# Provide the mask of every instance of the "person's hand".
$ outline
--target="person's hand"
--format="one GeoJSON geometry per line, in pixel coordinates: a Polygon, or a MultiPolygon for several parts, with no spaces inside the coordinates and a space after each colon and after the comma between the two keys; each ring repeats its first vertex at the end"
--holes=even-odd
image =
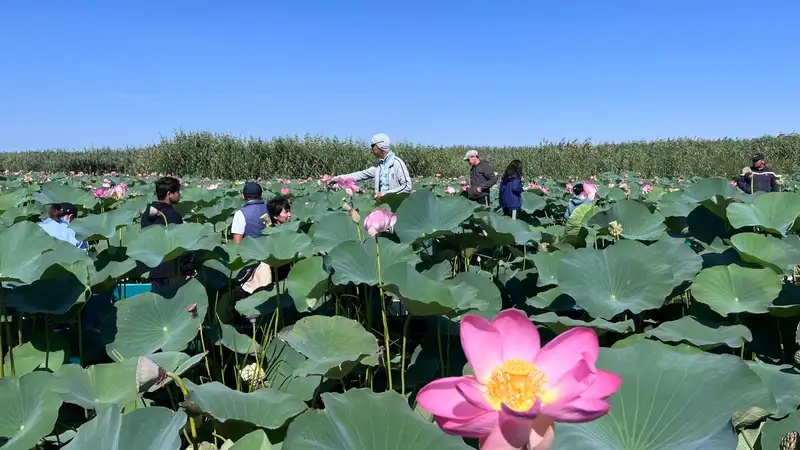
{"type": "Polygon", "coordinates": [[[383,194],[384,193],[379,192],[375,195],[374,199],[377,199],[375,200],[382,198],[383,194]]]}
{"type": "Polygon", "coordinates": [[[477,188],[476,186],[476,190],[479,194],[481,191],[481,189],[479,185],[477,188]]]}

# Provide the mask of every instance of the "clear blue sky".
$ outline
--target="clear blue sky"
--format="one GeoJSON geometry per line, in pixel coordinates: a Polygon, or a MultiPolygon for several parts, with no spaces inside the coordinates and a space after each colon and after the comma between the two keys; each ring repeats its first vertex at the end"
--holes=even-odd
{"type": "Polygon", "coordinates": [[[40,1],[4,1],[0,16],[0,150],[139,145],[152,143],[176,130],[205,130],[266,137],[309,133],[361,139],[383,131],[394,139],[430,144],[518,145],[565,138],[611,141],[676,137],[746,137],[800,130],[800,1],[690,0],[650,1],[335,1],[40,1]]]}

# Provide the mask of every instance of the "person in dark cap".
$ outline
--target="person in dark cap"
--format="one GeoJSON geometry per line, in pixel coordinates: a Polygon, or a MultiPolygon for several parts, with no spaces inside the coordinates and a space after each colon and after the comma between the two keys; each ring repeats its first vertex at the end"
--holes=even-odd
{"type": "Polygon", "coordinates": [[[234,214],[231,229],[233,242],[238,244],[246,235],[255,238],[260,237],[266,225],[262,218],[267,212],[267,206],[262,198],[263,192],[262,187],[256,182],[246,182],[242,191],[242,197],[245,202],[244,206],[234,214]]]}
{"type": "Polygon", "coordinates": [[[78,241],[74,231],[68,226],[74,219],[78,217],[78,212],[77,208],[74,204],[65,202],[66,203],[57,203],[49,206],[47,214],[49,216],[43,220],[40,224],[43,230],[53,237],[60,240],[70,243],[81,249],[88,251],[88,246],[86,242],[78,241]]]}
{"type": "Polygon", "coordinates": [[[765,163],[765,158],[763,153],[757,153],[752,158],[752,166],[744,170],[737,182],[737,186],[746,193],[751,194],[758,192],[779,192],[780,188],[777,179],[776,175],[765,163]]]}

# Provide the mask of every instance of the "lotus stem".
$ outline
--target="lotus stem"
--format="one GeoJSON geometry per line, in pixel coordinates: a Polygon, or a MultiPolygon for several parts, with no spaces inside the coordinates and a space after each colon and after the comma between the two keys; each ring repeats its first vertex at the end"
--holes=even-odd
{"type": "Polygon", "coordinates": [[[49,329],[48,323],[46,319],[46,317],[44,322],[45,328],[45,340],[46,346],[45,365],[45,369],[49,369],[49,356],[50,350],[49,329]]]}
{"type": "Polygon", "coordinates": [[[442,347],[441,332],[441,317],[437,317],[437,341],[440,364],[440,375],[442,378],[445,377],[445,369],[443,351],[442,347]]]}
{"type": "MultiPolygon", "coordinates": [[[[5,331],[5,335],[9,349],[9,355],[11,376],[15,376],[16,372],[15,361],[15,356],[13,350],[13,343],[11,335],[10,323],[8,319],[5,303],[5,290],[0,287],[0,314],[2,315],[3,323],[3,327],[5,331]]],[[[0,362],[0,366],[4,366],[4,358],[0,362]]]]}
{"type": "Polygon", "coordinates": [[[412,315],[408,312],[405,322],[403,330],[402,350],[401,363],[401,395],[405,396],[405,378],[406,356],[407,338],[410,326],[412,315]]]}
{"type": "MultiPolygon", "coordinates": [[[[253,352],[255,357],[255,361],[257,369],[261,369],[261,365],[259,361],[259,354],[257,342],[256,337],[256,325],[254,320],[252,323],[252,338],[253,352]]],[[[257,373],[260,382],[262,387],[266,387],[264,377],[257,373]]]]}
{"type": "MultiPolygon", "coordinates": [[[[189,393],[184,384],[181,378],[177,374],[170,372],[166,372],[166,375],[174,381],[179,387],[185,399],[187,398],[189,393]]],[[[194,448],[196,448],[197,435],[196,426],[195,422],[193,417],[189,417],[190,426],[192,439],[190,441],[194,448]]]]}
{"type": "Polygon", "coordinates": [[[781,328],[780,325],[780,319],[776,317],[777,332],[778,330],[780,348],[781,354],[781,363],[785,362],[784,361],[784,346],[781,328]]]}
{"type": "Polygon", "coordinates": [[[200,339],[203,353],[206,355],[203,358],[209,380],[211,380],[212,376],[208,359],[208,354],[206,345],[204,339],[204,331],[202,321],[199,328],[200,339]]]}
{"type": "Polygon", "coordinates": [[[78,345],[79,357],[80,367],[84,367],[83,343],[82,325],[82,321],[81,317],[83,316],[80,311],[77,318],[78,334],[78,345]]]}
{"type": "Polygon", "coordinates": [[[384,300],[384,294],[382,280],[380,254],[380,249],[377,237],[375,240],[376,246],[378,281],[380,296],[381,314],[384,331],[385,361],[389,386],[389,390],[393,390],[393,385],[391,371],[391,357],[389,331],[386,310],[386,306],[384,300]]]}

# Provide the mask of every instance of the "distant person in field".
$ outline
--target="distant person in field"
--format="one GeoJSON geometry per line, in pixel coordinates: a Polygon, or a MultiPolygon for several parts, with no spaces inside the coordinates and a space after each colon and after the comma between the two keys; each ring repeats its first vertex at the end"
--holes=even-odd
{"type": "Polygon", "coordinates": [[[74,230],[69,227],[70,223],[78,216],[78,210],[73,203],[57,203],[49,206],[46,218],[39,224],[43,230],[53,237],[60,240],[67,242],[81,249],[88,251],[88,246],[86,242],[78,241],[74,230]]]}
{"type": "MultiPolygon", "coordinates": [[[[141,229],[156,225],[165,226],[183,224],[182,215],[172,206],[180,202],[181,197],[180,182],[172,177],[163,177],[156,182],[155,187],[156,196],[158,200],[147,206],[141,218],[141,229]]],[[[191,255],[185,254],[173,260],[167,261],[150,270],[150,282],[154,287],[176,283],[190,277],[192,273],[191,263],[192,259],[191,255]]]]}
{"type": "Polygon", "coordinates": [[[405,162],[394,153],[391,149],[389,136],[380,132],[371,138],[371,151],[378,160],[370,167],[364,170],[335,177],[329,184],[335,184],[338,179],[353,179],[358,182],[363,180],[374,179],[375,198],[378,199],[387,194],[408,193],[412,192],[412,181],[405,162]]]}
{"type": "Polygon", "coordinates": [[[522,209],[522,201],[521,196],[523,192],[522,181],[522,162],[519,160],[513,160],[507,167],[500,182],[499,195],[499,202],[505,216],[509,216],[513,219],[517,218],[518,211],[522,209]]]}
{"type": "Polygon", "coordinates": [[[490,206],[490,190],[497,181],[497,177],[494,172],[494,168],[486,161],[482,161],[476,150],[471,150],[465,153],[464,159],[471,167],[469,173],[469,187],[467,191],[468,198],[483,205],[490,206]]]}
{"type": "Polygon", "coordinates": [[[591,204],[598,195],[597,192],[597,188],[594,184],[586,183],[578,183],[573,186],[572,190],[573,196],[569,201],[564,216],[565,219],[569,219],[573,212],[580,206],[586,204],[591,204]]]}
{"type": "Polygon", "coordinates": [[[752,165],[749,169],[745,169],[737,182],[737,186],[746,193],[751,194],[758,192],[780,192],[780,187],[777,182],[776,174],[769,168],[765,165],[765,158],[763,153],[758,153],[752,157],[752,165]]]}
{"type": "Polygon", "coordinates": [[[232,239],[234,243],[240,243],[244,236],[249,236],[253,238],[259,237],[266,226],[266,224],[262,218],[267,212],[267,204],[262,200],[263,191],[261,186],[256,182],[247,182],[244,186],[242,192],[242,197],[245,202],[244,206],[234,214],[231,227],[232,239]]]}

